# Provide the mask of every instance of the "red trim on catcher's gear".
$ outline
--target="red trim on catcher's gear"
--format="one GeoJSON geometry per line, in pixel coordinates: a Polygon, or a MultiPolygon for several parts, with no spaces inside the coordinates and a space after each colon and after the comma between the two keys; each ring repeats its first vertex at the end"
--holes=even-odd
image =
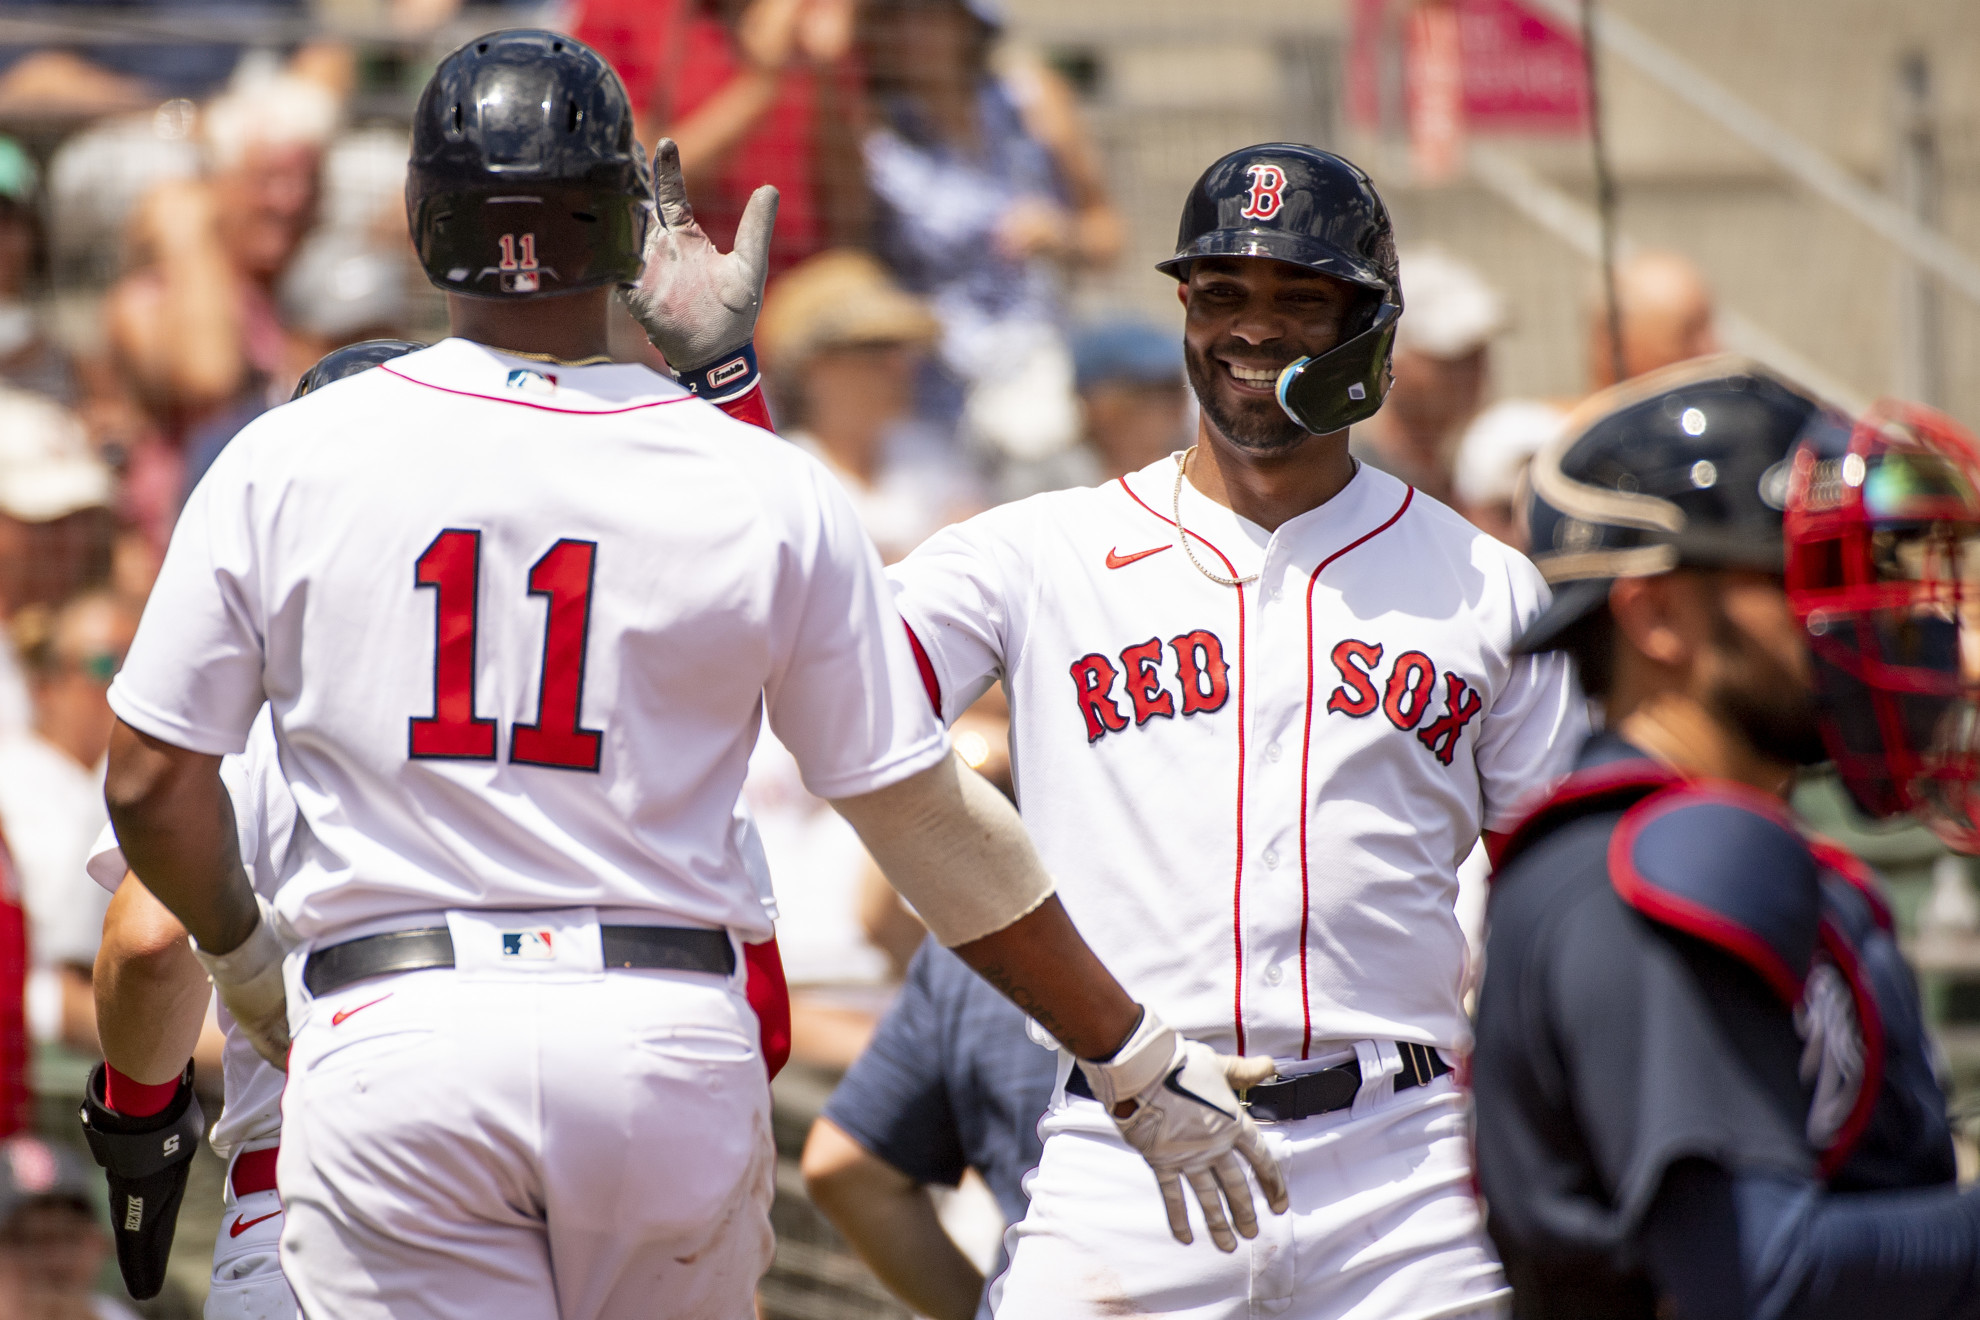
{"type": "Polygon", "coordinates": [[[265,1191],[277,1190],[276,1169],[280,1145],[272,1147],[242,1152],[235,1157],[230,1174],[230,1181],[234,1197],[239,1198],[265,1191]]]}
{"type": "Polygon", "coordinates": [[[775,935],[760,943],[744,943],[743,948],[746,973],[745,996],[759,1019],[760,1050],[770,1079],[774,1079],[789,1060],[792,1037],[790,999],[784,970],[775,935]]]}
{"type": "Polygon", "coordinates": [[[1864,1070],[1855,1104],[1827,1150],[1821,1156],[1819,1168],[1825,1178],[1835,1173],[1845,1162],[1867,1128],[1880,1095],[1885,1054],[1885,1035],[1875,997],[1868,985],[1854,949],[1826,916],[1818,928],[1819,941],[1848,982],[1862,1035],[1864,1070]]]}
{"type": "MultiPolygon", "coordinates": [[[[1300,779],[1300,807],[1299,830],[1301,901],[1299,956],[1303,1027],[1301,1059],[1310,1057],[1311,1025],[1308,961],[1310,897],[1308,826],[1313,807],[1309,795],[1309,777],[1315,669],[1314,598],[1321,573],[1334,562],[1395,525],[1410,507],[1415,492],[1413,487],[1406,487],[1402,503],[1385,522],[1324,558],[1310,575],[1305,604],[1307,648],[1305,710],[1300,779]]],[[[1390,681],[1392,690],[1401,671],[1400,659],[1390,681]]],[[[1429,698],[1427,688],[1416,715],[1418,719],[1429,698]]],[[[1400,728],[1414,726],[1403,726],[1392,708],[1389,716],[1400,728]]],[[[1436,670],[1432,663],[1430,683],[1434,687],[1436,670]]]]}
{"type": "Polygon", "coordinates": [[[938,720],[942,718],[942,695],[939,681],[925,648],[912,628],[903,619],[902,626],[906,632],[921,680],[938,720]]]}
{"type": "Polygon", "coordinates": [[[757,426],[767,431],[775,432],[773,420],[759,380],[742,395],[715,404],[719,409],[734,419],[757,426]]]}
{"type": "Polygon", "coordinates": [[[1645,758],[1614,762],[1571,774],[1505,833],[1483,835],[1494,874],[1530,843],[1542,825],[1551,823],[1556,816],[1579,808],[1595,809],[1606,799],[1623,808],[1658,790],[1686,782],[1682,775],[1645,758]]]}
{"type": "Polygon", "coordinates": [[[1627,811],[1611,838],[1607,859],[1613,886],[1629,906],[1658,921],[1695,936],[1739,958],[1759,973],[1791,1009],[1800,1003],[1805,987],[1805,976],[1796,973],[1765,939],[1704,905],[1658,887],[1634,867],[1633,848],[1643,829],[1656,818],[1704,799],[1730,800],[1739,807],[1764,815],[1800,839],[1800,832],[1776,801],[1744,786],[1715,781],[1710,784],[1654,794],[1627,811]]]}
{"type": "Polygon", "coordinates": [[[181,1084],[180,1077],[163,1084],[146,1084],[133,1079],[106,1063],[105,1106],[117,1113],[134,1118],[148,1117],[163,1111],[177,1095],[181,1084]]]}
{"type": "Polygon", "coordinates": [[[1881,889],[1881,883],[1874,870],[1848,850],[1825,838],[1815,836],[1808,839],[1810,850],[1819,863],[1839,875],[1862,895],[1870,909],[1875,923],[1888,934],[1895,931],[1894,917],[1881,889]]]}
{"type": "MultiPolygon", "coordinates": [[[[1244,587],[1237,584],[1238,658],[1236,841],[1232,907],[1234,962],[1233,1004],[1236,1052],[1241,1055],[1246,1051],[1246,1036],[1243,1019],[1244,951],[1242,920],[1242,890],[1244,871],[1244,799],[1247,774],[1245,702],[1247,681],[1246,656],[1246,621],[1244,587]]],[[[1158,513],[1134,492],[1123,477],[1116,479],[1128,497],[1174,533],[1176,525],[1172,520],[1158,513]]],[[[1230,559],[1206,539],[1191,530],[1188,534],[1210,550],[1223,564],[1228,576],[1234,579],[1239,576],[1230,559]]]]}

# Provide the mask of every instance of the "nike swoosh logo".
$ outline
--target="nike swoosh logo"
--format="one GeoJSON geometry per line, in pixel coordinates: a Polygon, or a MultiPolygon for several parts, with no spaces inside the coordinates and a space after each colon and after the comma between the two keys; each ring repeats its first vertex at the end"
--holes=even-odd
{"type": "Polygon", "coordinates": [[[1168,543],[1151,549],[1126,555],[1119,554],[1117,548],[1109,550],[1105,562],[1108,569],[1118,569],[1150,556],[1171,548],[1168,543]]]}
{"type": "Polygon", "coordinates": [[[336,1012],[332,1017],[330,1024],[334,1027],[341,1025],[345,1020],[356,1013],[389,999],[392,995],[388,994],[372,1001],[336,1012]]]}
{"type": "Polygon", "coordinates": [[[230,1237],[237,1237],[245,1231],[267,1220],[280,1216],[284,1212],[279,1209],[251,1220],[238,1217],[229,1230],[230,1237]]]}
{"type": "Polygon", "coordinates": [[[1180,1073],[1184,1070],[1182,1066],[1178,1066],[1164,1080],[1164,1087],[1172,1093],[1210,1109],[1229,1118],[1236,1118],[1237,1115],[1185,1088],[1179,1082],[1180,1073]]]}

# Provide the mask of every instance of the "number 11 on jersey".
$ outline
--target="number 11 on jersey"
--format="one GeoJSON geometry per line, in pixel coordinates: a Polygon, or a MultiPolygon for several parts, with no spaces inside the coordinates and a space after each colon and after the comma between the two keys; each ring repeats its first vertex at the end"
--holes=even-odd
{"type": "MultiPolygon", "coordinates": [[[[478,667],[480,532],[450,528],[440,533],[416,561],[415,586],[435,590],[434,714],[409,719],[409,755],[416,759],[496,760],[497,720],[474,716],[475,679],[478,667]]],[[[582,728],[580,721],[596,543],[562,538],[533,565],[528,576],[529,594],[548,598],[536,721],[513,728],[508,759],[512,763],[597,771],[603,731],[582,728]]]]}

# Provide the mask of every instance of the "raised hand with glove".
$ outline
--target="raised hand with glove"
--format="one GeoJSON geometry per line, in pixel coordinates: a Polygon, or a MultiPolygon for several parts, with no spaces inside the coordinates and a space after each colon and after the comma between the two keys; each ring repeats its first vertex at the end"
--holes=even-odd
{"type": "Polygon", "coordinates": [[[1221,1055],[1202,1043],[1186,1039],[1145,1007],[1140,1023],[1115,1055],[1104,1061],[1078,1061],[1094,1097],[1115,1119],[1125,1140],[1144,1156],[1154,1171],[1164,1199],[1172,1233],[1183,1244],[1193,1241],[1182,1184],[1187,1181],[1200,1203],[1212,1240],[1221,1252],[1235,1251],[1238,1237],[1255,1238],[1259,1228],[1243,1165],[1248,1164],[1274,1213],[1285,1213],[1290,1201],[1282,1173],[1234,1093],[1266,1080],[1274,1071],[1271,1059],[1221,1055]]]}
{"type": "Polygon", "coordinates": [[[695,221],[686,193],[678,147],[671,138],[659,141],[653,164],[653,199],[658,222],[648,228],[640,279],[625,289],[626,304],[683,386],[710,402],[724,405],[753,390],[759,376],[752,340],[768,268],[768,252],[778,205],[778,190],[765,184],[752,194],[739,224],[733,252],[722,254],[695,221]]]}

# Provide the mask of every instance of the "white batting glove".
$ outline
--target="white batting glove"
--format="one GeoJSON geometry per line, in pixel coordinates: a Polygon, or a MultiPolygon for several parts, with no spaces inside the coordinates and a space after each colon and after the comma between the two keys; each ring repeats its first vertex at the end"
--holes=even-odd
{"type": "Polygon", "coordinates": [[[653,164],[653,195],[658,221],[649,227],[644,250],[644,266],[637,283],[625,289],[626,303],[672,370],[683,378],[745,352],[751,344],[767,272],[768,252],[780,195],[773,186],[760,186],[752,195],[740,220],[733,251],[722,255],[695,220],[687,199],[677,144],[670,138],[659,141],[653,164]]]}
{"type": "Polygon", "coordinates": [[[236,948],[225,955],[210,955],[193,944],[194,952],[208,973],[221,1000],[261,1057],[285,1072],[290,1040],[282,966],[285,952],[273,930],[272,912],[265,899],[256,897],[260,918],[249,937],[236,948]]]}
{"type": "Polygon", "coordinates": [[[1164,1199],[1173,1236],[1186,1245],[1193,1240],[1181,1183],[1186,1179],[1197,1195],[1214,1244],[1223,1252],[1235,1251],[1238,1236],[1253,1238],[1258,1233],[1253,1201],[1239,1158],[1249,1164],[1274,1213],[1284,1213],[1290,1203],[1282,1173],[1266,1149],[1256,1126],[1239,1104],[1232,1088],[1247,1089],[1271,1076],[1271,1060],[1221,1055],[1202,1043],[1185,1039],[1144,1007],[1142,1021],[1114,1057],[1104,1062],[1079,1061],[1095,1098],[1113,1115],[1126,1141],[1143,1155],[1154,1171],[1164,1199]],[[1129,1100],[1136,1106],[1125,1118],[1114,1111],[1129,1100]]]}

